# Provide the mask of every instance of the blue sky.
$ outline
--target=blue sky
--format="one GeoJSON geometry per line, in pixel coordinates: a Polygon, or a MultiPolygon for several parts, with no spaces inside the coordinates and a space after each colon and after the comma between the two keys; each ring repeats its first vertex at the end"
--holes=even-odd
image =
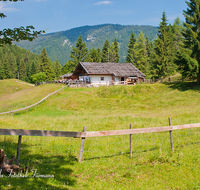
{"type": "Polygon", "coordinates": [[[22,26],[32,25],[38,30],[42,30],[46,29],[47,34],[48,33],[66,30],[77,27],[87,25],[95,25],[109,23],[113,24],[132,25],[145,25],[158,26],[161,20],[162,12],[165,11],[168,19],[168,23],[173,23],[177,17],[184,21],[183,10],[187,10],[187,5],[184,0],[111,0],[107,1],[95,0],[26,0],[22,2],[4,2],[0,0],[0,11],[7,15],[7,18],[1,19],[0,30],[4,28],[12,28],[22,26]]]}

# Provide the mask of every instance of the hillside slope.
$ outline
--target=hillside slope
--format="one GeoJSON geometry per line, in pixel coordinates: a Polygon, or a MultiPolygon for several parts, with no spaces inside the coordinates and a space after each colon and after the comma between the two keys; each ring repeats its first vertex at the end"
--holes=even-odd
{"type": "Polygon", "coordinates": [[[70,58],[70,54],[72,46],[74,46],[79,35],[82,35],[83,41],[85,41],[89,50],[93,47],[96,48],[100,47],[102,49],[104,43],[107,38],[111,44],[114,40],[116,38],[119,44],[120,48],[119,52],[120,58],[120,62],[125,62],[126,51],[131,33],[134,32],[137,38],[141,30],[146,36],[147,34],[150,40],[156,37],[157,31],[157,27],[152,26],[148,26],[128,25],[127,26],[123,25],[103,24],[104,25],[88,26],[79,27],[68,30],[44,35],[40,35],[37,39],[32,42],[27,41],[23,41],[15,44],[21,47],[29,50],[35,53],[40,53],[44,46],[48,54],[53,61],[59,60],[59,61],[63,66],[70,58]]]}
{"type": "MultiPolygon", "coordinates": [[[[61,190],[68,189],[134,189],[138,190],[145,189],[199,189],[200,174],[200,145],[200,128],[179,130],[173,131],[174,149],[173,153],[170,148],[170,136],[169,132],[152,133],[142,134],[134,134],[132,140],[133,149],[131,159],[129,154],[130,142],[130,135],[125,135],[102,137],[86,138],[84,146],[83,161],[79,164],[77,160],[80,153],[81,139],[75,138],[22,136],[20,156],[20,166],[26,166],[37,171],[38,175],[45,176],[54,175],[54,178],[42,178],[33,177],[32,173],[28,171],[28,177],[1,177],[0,189],[57,189],[61,190]]],[[[158,83],[156,84],[145,84],[130,86],[116,86],[93,88],[66,88],[39,105],[31,109],[26,113],[25,111],[17,113],[4,115],[0,115],[0,123],[1,129],[20,129],[66,131],[83,131],[83,126],[87,126],[87,131],[101,131],[106,130],[129,129],[131,123],[134,128],[160,127],[169,125],[168,121],[168,117],[172,117],[172,125],[176,125],[196,123],[200,123],[200,88],[193,83],[168,83],[164,84],[158,83]]],[[[15,108],[25,105],[33,104],[36,99],[41,99],[47,94],[59,88],[60,84],[48,84],[35,87],[16,89],[14,81],[5,80],[3,84],[12,83],[7,87],[2,87],[9,93],[0,94],[0,109],[4,103],[5,109],[15,108]],[[3,96],[7,99],[1,99],[3,96]]],[[[18,136],[8,136],[0,135],[0,146],[4,149],[9,159],[14,154],[16,155],[18,136]]]]}

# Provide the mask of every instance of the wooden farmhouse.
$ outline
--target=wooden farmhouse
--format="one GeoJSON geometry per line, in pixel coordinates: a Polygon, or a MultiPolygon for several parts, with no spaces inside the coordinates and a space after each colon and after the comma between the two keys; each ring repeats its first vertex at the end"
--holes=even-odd
{"type": "Polygon", "coordinates": [[[130,78],[135,79],[136,83],[137,82],[145,81],[144,80],[146,76],[138,69],[133,65],[130,63],[107,63],[87,62],[79,62],[79,63],[76,68],[72,75],[72,78],[75,78],[91,84],[93,85],[96,84],[102,84],[106,85],[110,82],[115,82],[126,81],[126,79],[130,78]]]}

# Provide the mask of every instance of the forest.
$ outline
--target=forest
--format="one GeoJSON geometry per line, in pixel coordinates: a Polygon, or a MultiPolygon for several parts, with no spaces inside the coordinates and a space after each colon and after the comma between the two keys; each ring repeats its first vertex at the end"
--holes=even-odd
{"type": "MultiPolygon", "coordinates": [[[[199,68],[200,59],[198,55],[200,50],[198,25],[199,25],[195,15],[199,14],[191,2],[187,2],[189,8],[184,13],[187,22],[182,22],[178,17],[171,26],[168,22],[167,16],[165,12],[162,13],[162,17],[159,25],[156,39],[150,41],[148,36],[141,31],[137,39],[133,30],[130,35],[125,58],[125,62],[131,63],[147,76],[145,78],[153,78],[153,79],[169,77],[177,73],[181,73],[183,79],[188,78],[195,81],[199,84],[200,76],[199,68]]],[[[77,39],[75,46],[72,46],[70,54],[70,58],[63,67],[57,59],[54,63],[49,57],[44,46],[40,54],[36,54],[32,53],[28,50],[23,49],[14,45],[3,45],[0,49],[0,79],[17,78],[24,81],[33,83],[43,81],[51,81],[59,78],[62,74],[71,73],[73,72],[78,62],[120,62],[119,50],[120,46],[118,39],[116,37],[111,43],[106,39],[102,48],[94,48],[88,49],[86,44],[83,40],[81,34],[77,39]]]]}

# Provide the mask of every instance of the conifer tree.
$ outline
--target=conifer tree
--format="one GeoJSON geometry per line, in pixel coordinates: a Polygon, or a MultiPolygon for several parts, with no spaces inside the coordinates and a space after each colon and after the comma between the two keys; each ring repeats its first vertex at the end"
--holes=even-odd
{"type": "Polygon", "coordinates": [[[2,79],[7,79],[11,78],[11,73],[10,68],[8,63],[9,57],[8,58],[8,53],[7,52],[3,55],[2,64],[2,68],[1,66],[2,72],[2,79]]]}
{"type": "Polygon", "coordinates": [[[35,75],[37,71],[35,61],[32,61],[31,65],[30,76],[34,75],[34,73],[35,75]]]}
{"type": "Polygon", "coordinates": [[[61,70],[62,74],[73,73],[76,67],[75,61],[74,63],[72,60],[69,60],[62,68],[61,70]]]}
{"type": "Polygon", "coordinates": [[[109,52],[110,44],[108,40],[106,38],[106,40],[102,49],[102,53],[101,62],[105,62],[103,63],[109,62],[109,52]]]}
{"type": "Polygon", "coordinates": [[[156,78],[166,77],[174,74],[176,70],[176,66],[174,62],[175,56],[174,54],[175,50],[174,42],[173,37],[173,31],[171,25],[169,25],[167,24],[167,20],[165,12],[164,11],[162,17],[161,21],[162,20],[160,24],[158,33],[158,37],[154,42],[154,50],[152,62],[151,67],[152,75],[156,78]]]}
{"type": "Polygon", "coordinates": [[[145,74],[148,74],[149,69],[148,54],[146,45],[145,40],[146,42],[145,37],[142,31],[141,31],[139,35],[139,39],[138,37],[136,44],[135,45],[135,64],[134,64],[139,70],[145,74]]]}
{"type": "Polygon", "coordinates": [[[19,79],[25,81],[26,77],[27,77],[26,72],[26,66],[24,60],[25,59],[21,59],[20,61],[19,68],[19,79]]]}
{"type": "Polygon", "coordinates": [[[52,67],[50,58],[49,58],[45,48],[44,47],[40,55],[39,69],[38,67],[39,72],[43,72],[45,73],[47,78],[46,77],[46,81],[52,81],[54,78],[54,74],[53,69],[52,67]]]}
{"type": "Polygon", "coordinates": [[[79,62],[83,62],[86,57],[88,53],[88,48],[87,50],[86,44],[84,41],[83,43],[82,36],[80,35],[77,40],[76,45],[76,47],[72,46],[72,50],[70,56],[72,59],[72,60],[76,66],[79,62]]]}
{"type": "Polygon", "coordinates": [[[7,59],[8,63],[7,63],[10,70],[10,78],[16,78],[16,75],[17,67],[15,58],[11,51],[10,52],[9,50],[7,59]]]}
{"type": "Polygon", "coordinates": [[[86,59],[85,60],[85,61],[90,62],[101,62],[101,52],[100,48],[96,49],[94,47],[91,49],[90,50],[88,54],[86,59]]]}
{"type": "Polygon", "coordinates": [[[163,36],[166,31],[168,31],[169,26],[168,28],[168,22],[167,17],[165,12],[165,10],[162,14],[161,22],[160,22],[158,30],[158,37],[163,40],[164,36],[163,36]]]}
{"type": "Polygon", "coordinates": [[[116,55],[114,43],[112,43],[109,49],[109,62],[115,63],[116,61],[116,55]]]}
{"type": "Polygon", "coordinates": [[[115,60],[116,64],[117,63],[121,60],[118,58],[120,58],[119,53],[119,45],[116,39],[116,37],[113,44],[114,44],[115,60]]]}
{"type": "Polygon", "coordinates": [[[132,32],[130,36],[130,38],[128,46],[126,59],[126,63],[130,63],[134,64],[135,58],[135,48],[134,50],[135,46],[136,40],[134,32],[132,32]]]}
{"type": "Polygon", "coordinates": [[[189,78],[193,79],[197,79],[197,83],[200,84],[200,29],[200,1],[198,0],[191,0],[186,2],[188,6],[188,7],[186,11],[184,9],[184,15],[186,20],[184,24],[183,34],[184,38],[184,44],[180,49],[178,52],[177,59],[177,63],[182,74],[183,78],[189,77],[189,78]]]}
{"type": "Polygon", "coordinates": [[[61,75],[61,67],[62,67],[57,58],[55,65],[54,64],[54,69],[55,77],[58,79],[61,75]]]}
{"type": "Polygon", "coordinates": [[[115,39],[114,41],[111,45],[109,51],[109,62],[118,63],[120,59],[118,58],[120,57],[118,53],[119,51],[119,46],[117,41],[115,37],[115,39]]]}

